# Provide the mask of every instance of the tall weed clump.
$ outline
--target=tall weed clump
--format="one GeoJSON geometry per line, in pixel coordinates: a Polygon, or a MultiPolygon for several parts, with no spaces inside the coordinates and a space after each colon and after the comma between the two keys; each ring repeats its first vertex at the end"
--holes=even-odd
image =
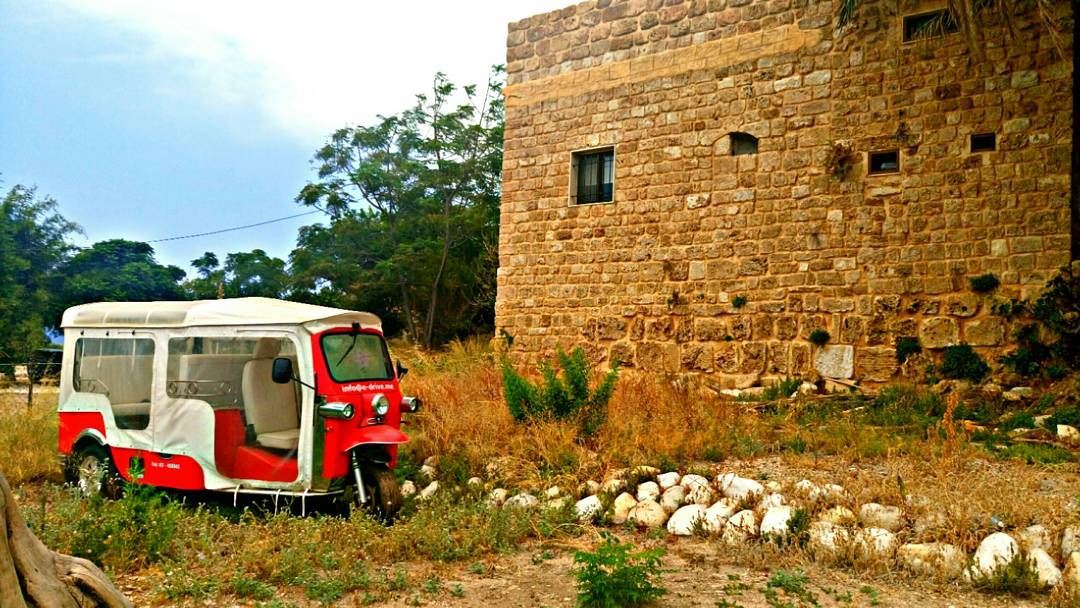
{"type": "Polygon", "coordinates": [[[605,534],[605,541],[593,552],[577,551],[574,556],[574,561],[577,566],[574,571],[578,586],[578,596],[577,607],[582,608],[620,608],[646,605],[660,598],[667,591],[657,583],[662,572],[661,561],[664,554],[663,548],[636,551],[632,543],[621,543],[613,536],[605,534]]]}
{"type": "Polygon", "coordinates": [[[535,384],[517,372],[507,360],[502,363],[502,373],[504,396],[509,411],[515,422],[522,423],[543,420],[577,420],[581,437],[588,438],[594,436],[606,419],[607,407],[615,388],[618,375],[618,366],[616,362],[595,388],[590,387],[592,368],[582,348],[575,348],[569,355],[560,349],[556,354],[561,374],[548,362],[541,364],[542,384],[535,384]]]}
{"type": "Polygon", "coordinates": [[[1080,369],[1080,263],[1065,267],[1047,283],[1044,291],[1034,303],[1017,300],[995,306],[995,312],[1010,318],[1021,317],[1030,322],[1020,326],[1016,334],[1017,348],[999,359],[1005,366],[1024,376],[1035,376],[1043,374],[1054,380],[1064,377],[1069,369],[1080,369]]]}

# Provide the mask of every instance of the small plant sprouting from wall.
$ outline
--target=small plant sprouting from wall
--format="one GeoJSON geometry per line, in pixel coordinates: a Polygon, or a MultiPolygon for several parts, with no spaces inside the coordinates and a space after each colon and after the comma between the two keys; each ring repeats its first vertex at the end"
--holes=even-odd
{"type": "Polygon", "coordinates": [[[830,341],[831,337],[828,331],[820,328],[813,330],[809,335],[808,340],[817,347],[823,347],[830,341]]]}
{"type": "Polygon", "coordinates": [[[981,294],[986,294],[995,290],[1000,284],[999,279],[992,272],[970,278],[970,287],[973,292],[981,294]]]}
{"type": "Polygon", "coordinates": [[[947,347],[944,351],[943,359],[939,369],[943,377],[950,379],[965,380],[973,382],[980,382],[990,371],[989,367],[969,344],[960,344],[947,347]]]}
{"type": "Polygon", "coordinates": [[[507,360],[502,363],[503,390],[508,409],[516,422],[524,423],[542,419],[568,420],[574,419],[578,420],[580,436],[587,438],[594,435],[606,419],[607,405],[614,391],[618,375],[618,362],[613,363],[610,370],[594,389],[589,386],[592,368],[582,348],[576,348],[568,355],[560,349],[557,353],[557,360],[562,372],[560,376],[549,362],[544,362],[540,368],[544,383],[537,385],[517,373],[507,360]]]}
{"type": "Polygon", "coordinates": [[[838,181],[843,182],[849,177],[856,161],[856,157],[852,145],[847,142],[839,141],[832,144],[825,162],[826,168],[830,175],[838,181]]]}
{"type": "Polygon", "coordinates": [[[661,560],[665,552],[663,548],[657,548],[635,552],[633,543],[621,543],[612,535],[605,533],[603,543],[593,552],[578,551],[574,555],[575,568],[574,573],[577,580],[578,591],[577,606],[581,608],[599,608],[632,607],[647,605],[663,596],[667,591],[658,582],[662,573],[661,560]]]}
{"type": "Polygon", "coordinates": [[[748,301],[747,296],[743,295],[738,295],[733,298],[732,303],[733,308],[738,309],[744,308],[748,301]]]}
{"type": "Polygon", "coordinates": [[[902,365],[910,357],[918,354],[922,352],[922,348],[917,338],[910,336],[902,336],[897,338],[896,343],[896,354],[897,362],[902,365]]]}

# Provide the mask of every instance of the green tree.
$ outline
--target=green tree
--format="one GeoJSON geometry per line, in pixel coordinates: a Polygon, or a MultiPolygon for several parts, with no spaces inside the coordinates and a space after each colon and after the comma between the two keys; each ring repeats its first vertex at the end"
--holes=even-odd
{"type": "Polygon", "coordinates": [[[52,280],[53,301],[51,318],[56,322],[67,307],[89,302],[108,301],[135,301],[182,300],[188,298],[180,283],[185,278],[185,272],[176,266],[159,264],[155,259],[153,247],[146,243],[117,239],[98,242],[77,253],[57,268],[52,280]]]}
{"type": "Polygon", "coordinates": [[[280,298],[285,295],[289,284],[289,276],[284,260],[269,256],[263,249],[255,249],[250,252],[240,252],[228,254],[223,267],[214,253],[208,251],[190,263],[196,268],[197,276],[184,284],[196,299],[212,299],[220,297],[261,297],[280,298]]]}
{"type": "Polygon", "coordinates": [[[63,218],[57,211],[57,203],[49,197],[37,198],[35,189],[16,185],[4,197],[0,205],[0,362],[26,362],[33,350],[45,345],[45,327],[56,322],[48,315],[49,295],[48,276],[67,258],[71,249],[66,240],[69,235],[80,230],[77,226],[63,218]]]}
{"type": "Polygon", "coordinates": [[[495,275],[494,252],[497,239],[499,194],[502,154],[503,108],[500,88],[501,68],[495,69],[482,96],[473,85],[459,89],[440,73],[435,77],[431,93],[417,96],[416,105],[400,114],[379,118],[374,125],[339,129],[315,156],[319,179],[305,186],[296,200],[322,209],[332,216],[330,225],[303,228],[291,260],[295,277],[308,299],[374,310],[406,330],[412,339],[426,345],[491,324],[495,275]]]}

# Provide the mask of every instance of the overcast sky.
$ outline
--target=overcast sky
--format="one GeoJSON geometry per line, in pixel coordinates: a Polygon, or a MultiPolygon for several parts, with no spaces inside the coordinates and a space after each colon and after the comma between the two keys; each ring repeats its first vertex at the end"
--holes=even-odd
{"type": "MultiPolygon", "coordinates": [[[[506,24],[518,19],[571,4],[570,0],[464,0],[259,2],[112,0],[0,0],[0,191],[17,184],[38,185],[39,194],[55,196],[64,215],[85,228],[79,245],[114,237],[148,240],[207,231],[277,218],[305,211],[292,200],[312,175],[310,158],[331,131],[342,126],[370,122],[376,115],[400,112],[443,70],[454,82],[483,84],[490,65],[505,62],[506,24]]],[[[297,227],[319,220],[317,215],[225,235],[154,244],[160,260],[183,266],[207,249],[222,254],[259,247],[284,258],[294,245],[297,227]]]]}

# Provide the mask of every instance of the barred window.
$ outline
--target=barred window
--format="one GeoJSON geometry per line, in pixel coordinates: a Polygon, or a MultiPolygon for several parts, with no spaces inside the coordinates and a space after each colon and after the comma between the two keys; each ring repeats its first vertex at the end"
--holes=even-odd
{"type": "Polygon", "coordinates": [[[605,149],[576,152],[572,154],[571,204],[579,204],[605,203],[613,201],[614,187],[614,148],[606,148],[605,149]]]}

